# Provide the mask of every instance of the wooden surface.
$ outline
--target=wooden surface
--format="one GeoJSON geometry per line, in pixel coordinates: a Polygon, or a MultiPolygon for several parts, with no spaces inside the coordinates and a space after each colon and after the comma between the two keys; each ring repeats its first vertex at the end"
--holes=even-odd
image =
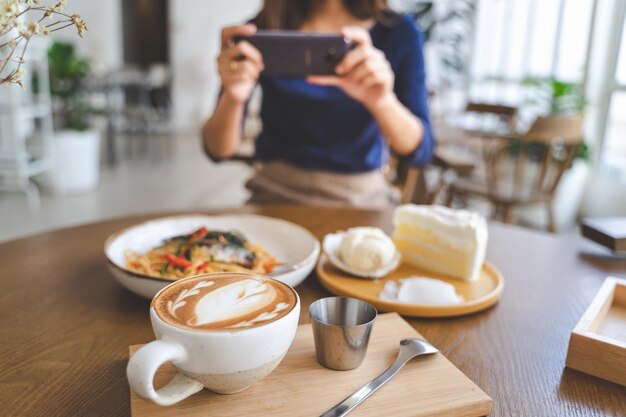
{"type": "MultiPolygon", "coordinates": [[[[127,217],[48,233],[0,244],[0,306],[2,313],[0,332],[0,414],[14,416],[122,416],[130,414],[130,399],[125,374],[129,345],[147,343],[153,339],[148,313],[149,301],[133,295],[118,285],[108,271],[102,245],[112,232],[159,215],[127,217]]],[[[579,244],[542,233],[490,223],[487,258],[499,268],[506,279],[506,287],[499,303],[490,310],[461,318],[408,320],[422,335],[443,351],[444,355],[494,400],[492,415],[505,417],[518,416],[626,416],[626,388],[564,367],[569,335],[588,306],[607,275],[626,277],[626,260],[604,255],[604,249],[591,253],[579,244]]],[[[372,225],[391,231],[390,212],[293,207],[246,208],[231,211],[275,216],[299,223],[321,238],[324,234],[353,226],[372,225]]],[[[302,322],[308,322],[307,307],[314,299],[329,295],[312,275],[297,288],[302,300],[302,322]]]]}
{"type": "Polygon", "coordinates": [[[378,311],[391,312],[396,312],[406,316],[417,317],[454,317],[479,312],[492,306],[499,300],[505,284],[500,272],[491,263],[486,262],[483,266],[480,276],[476,282],[463,281],[427,271],[403,262],[397,269],[380,279],[365,279],[357,278],[334,267],[326,255],[322,255],[315,270],[322,286],[334,294],[362,299],[373,305],[378,311]],[[389,302],[381,300],[379,296],[388,280],[399,282],[399,280],[412,276],[427,277],[442,280],[454,286],[457,294],[463,297],[464,302],[454,305],[435,306],[431,305],[415,305],[389,302]]]}
{"type": "Polygon", "coordinates": [[[568,367],[626,386],[626,279],[607,278],[578,323],[572,333],[569,344],[566,362],[568,367]]]}
{"type": "Polygon", "coordinates": [[[564,143],[569,145],[573,144],[577,145],[583,143],[583,134],[584,114],[574,114],[570,115],[538,116],[534,121],[528,131],[522,135],[523,140],[528,141],[536,141],[550,143],[557,137],[564,143]]]}
{"type": "MultiPolygon", "coordinates": [[[[381,373],[392,364],[397,355],[400,339],[408,337],[422,337],[396,313],[379,315],[375,322],[365,360],[359,368],[349,371],[335,371],[324,368],[316,362],[311,324],[300,325],[293,343],[287,355],[274,372],[242,393],[230,396],[214,394],[204,390],[171,407],[160,407],[139,397],[131,391],[131,416],[218,416],[222,417],[257,416],[289,417],[294,416],[316,416],[320,415],[381,373]]],[[[492,400],[440,353],[413,359],[389,382],[352,412],[355,417],[404,416],[454,416],[479,417],[489,412],[492,400]]],[[[167,383],[176,372],[171,365],[166,369],[161,369],[156,378],[157,386],[167,383]]],[[[130,353],[134,353],[140,346],[131,346],[130,353]]]]}

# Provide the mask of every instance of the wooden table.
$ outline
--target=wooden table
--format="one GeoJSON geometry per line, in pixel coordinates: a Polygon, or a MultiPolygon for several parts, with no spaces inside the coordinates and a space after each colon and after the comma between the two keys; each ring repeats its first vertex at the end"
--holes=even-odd
{"type": "MultiPolygon", "coordinates": [[[[125,375],[128,345],[148,342],[153,339],[148,313],[149,301],[133,295],[118,285],[108,271],[103,253],[103,244],[108,234],[156,215],[130,217],[61,230],[0,244],[0,307],[2,314],[0,337],[0,414],[14,416],[98,416],[129,415],[129,389],[125,375]]],[[[493,416],[626,416],[626,388],[564,368],[567,345],[571,331],[607,275],[626,276],[626,261],[585,253],[576,243],[510,226],[491,224],[487,258],[501,269],[506,281],[503,297],[498,305],[488,311],[456,319],[410,320],[411,324],[442,351],[451,361],[494,399],[493,416]]],[[[276,206],[262,208],[246,207],[232,212],[255,213],[283,218],[304,225],[318,237],[337,229],[360,225],[376,225],[390,231],[390,212],[276,206]]],[[[303,302],[301,322],[308,322],[307,307],[314,299],[329,295],[312,276],[297,288],[303,302]]]]}

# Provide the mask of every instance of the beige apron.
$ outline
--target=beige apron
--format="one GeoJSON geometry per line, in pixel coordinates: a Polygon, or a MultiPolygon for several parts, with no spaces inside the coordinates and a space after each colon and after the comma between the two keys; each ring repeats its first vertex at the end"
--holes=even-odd
{"type": "Polygon", "coordinates": [[[246,186],[252,195],[248,202],[252,204],[297,204],[327,206],[349,206],[361,208],[383,208],[398,204],[400,195],[398,190],[389,184],[380,170],[354,174],[345,174],[303,169],[281,161],[271,161],[256,165],[256,174],[247,182],[246,186]]]}

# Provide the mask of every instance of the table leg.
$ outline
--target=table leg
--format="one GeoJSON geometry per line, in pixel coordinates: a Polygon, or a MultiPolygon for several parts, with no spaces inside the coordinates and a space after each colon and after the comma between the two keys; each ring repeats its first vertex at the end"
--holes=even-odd
{"type": "Polygon", "coordinates": [[[108,87],[106,89],[107,113],[106,143],[106,156],[108,165],[112,166],[116,164],[117,160],[116,161],[115,138],[114,132],[113,109],[111,89],[112,88],[108,87]]]}

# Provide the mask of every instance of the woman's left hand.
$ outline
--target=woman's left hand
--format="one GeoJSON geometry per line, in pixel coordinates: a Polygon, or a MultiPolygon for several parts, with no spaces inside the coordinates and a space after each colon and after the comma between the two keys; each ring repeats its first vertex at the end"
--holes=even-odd
{"type": "Polygon", "coordinates": [[[371,110],[376,108],[388,99],[393,97],[394,74],[383,52],[377,49],[373,45],[368,31],[360,27],[347,27],[342,30],[345,37],[355,43],[356,47],[349,52],[336,67],[337,76],[310,76],[306,79],[313,84],[339,87],[348,95],[363,104],[371,110]]]}

